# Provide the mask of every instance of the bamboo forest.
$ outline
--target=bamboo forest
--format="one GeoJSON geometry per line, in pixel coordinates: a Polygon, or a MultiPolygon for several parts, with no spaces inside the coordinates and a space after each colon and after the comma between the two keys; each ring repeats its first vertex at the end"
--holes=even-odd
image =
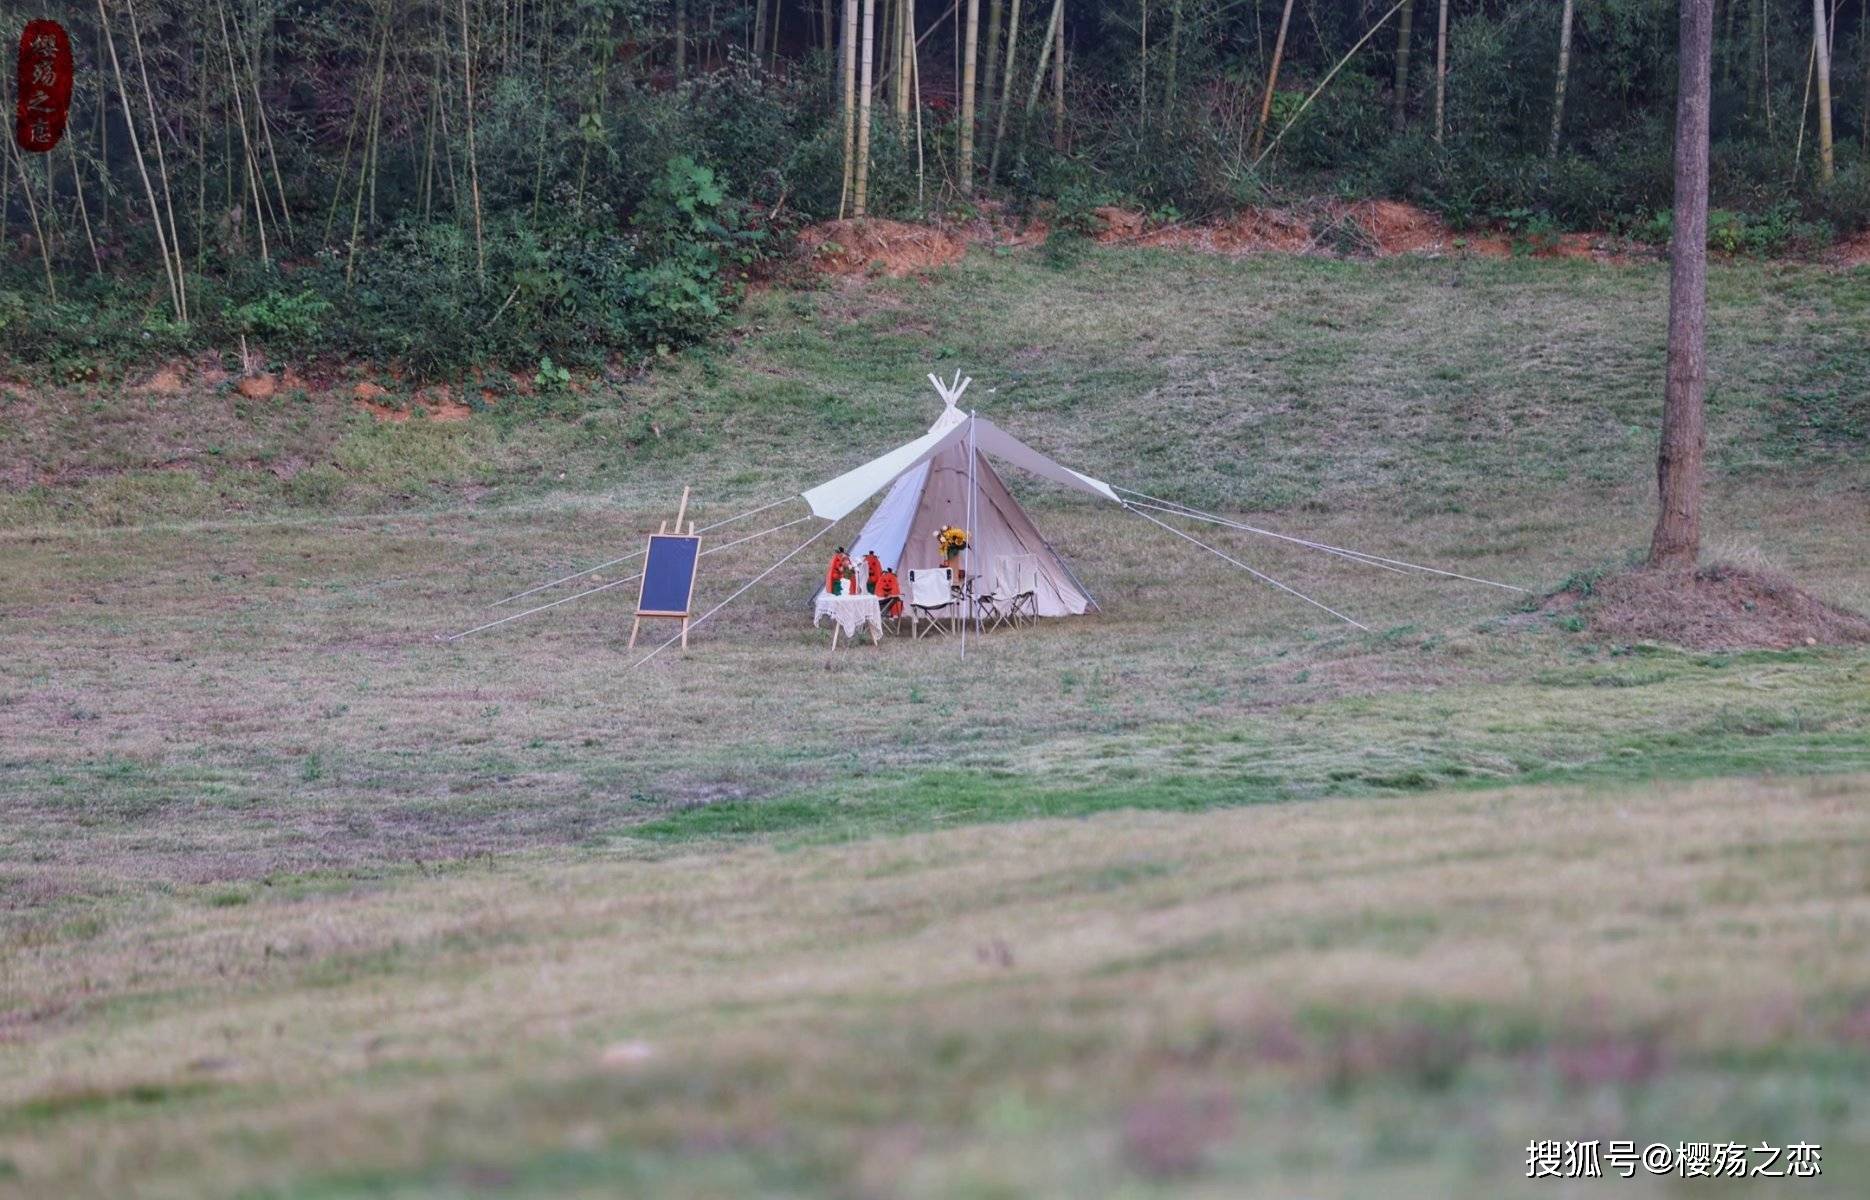
{"type": "MultiPolygon", "coordinates": [[[[281,352],[366,354],[429,375],[548,352],[571,364],[667,354],[718,326],[745,286],[814,222],[858,216],[956,222],[996,215],[1043,219],[1054,240],[1082,235],[1108,205],[1166,224],[1305,196],[1388,197],[1424,207],[1455,228],[1534,235],[1598,228],[1659,245],[1668,239],[1676,8],[1673,0],[679,0],[75,0],[41,11],[8,1],[6,28],[49,16],[68,30],[74,66],[69,131],[50,153],[9,153],[1,202],[0,326],[19,361],[95,365],[253,339],[281,352]]],[[[1870,220],[1870,0],[1719,0],[1715,17],[1711,236],[1739,254],[1812,253],[1870,220]]]]}

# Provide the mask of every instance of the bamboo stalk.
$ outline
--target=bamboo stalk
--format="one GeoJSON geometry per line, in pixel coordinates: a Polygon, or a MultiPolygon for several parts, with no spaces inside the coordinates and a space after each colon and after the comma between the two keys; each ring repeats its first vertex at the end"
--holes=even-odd
{"type": "Polygon", "coordinates": [[[1289,26],[1295,0],[1286,0],[1276,36],[1264,94],[1250,152],[1258,154],[1269,122],[1289,26]]]}
{"type": "Polygon", "coordinates": [[[1054,0],[1046,31],[1042,39],[1040,56],[1027,96],[1024,111],[1029,117],[1035,110],[1045,79],[1046,73],[1062,21],[1063,0],[1054,0]]]}
{"type": "Polygon", "coordinates": [[[1834,177],[1835,172],[1833,146],[1832,105],[1830,65],[1831,61],[1830,44],[1827,32],[1824,0],[1813,0],[1813,55],[1816,72],[1818,107],[1818,134],[1821,181],[1829,183],[1834,177]]]}
{"type": "Polygon", "coordinates": [[[922,86],[919,69],[919,41],[910,38],[908,45],[909,53],[909,65],[912,77],[917,159],[917,197],[919,210],[926,207],[925,192],[925,165],[923,139],[922,86]]]}
{"type": "Polygon", "coordinates": [[[857,152],[853,193],[852,212],[854,217],[860,219],[866,215],[866,209],[870,152],[872,77],[875,23],[875,0],[863,0],[863,21],[860,70],[857,152]]]}
{"type": "Polygon", "coordinates": [[[37,203],[33,195],[30,178],[27,174],[24,160],[14,139],[9,136],[7,140],[11,159],[18,169],[34,235],[41,255],[49,298],[54,303],[59,302],[47,238],[40,220],[37,203]]]}
{"type": "Polygon", "coordinates": [[[247,127],[244,106],[233,54],[232,43],[224,4],[217,5],[236,113],[243,153],[242,157],[250,196],[253,203],[256,230],[260,241],[261,257],[263,266],[270,266],[270,254],[267,241],[264,208],[262,201],[263,191],[260,187],[247,127]]]}
{"type": "Polygon", "coordinates": [[[1560,149],[1565,101],[1569,75],[1574,9],[1574,0],[1563,0],[1560,34],[1552,116],[1547,152],[1548,158],[1556,159],[1560,149]]]}
{"type": "Polygon", "coordinates": [[[354,267],[360,235],[367,178],[371,181],[372,219],[374,225],[374,181],[378,142],[380,134],[382,101],[389,35],[387,21],[380,36],[373,90],[364,148],[354,195],[352,226],[348,245],[345,279],[347,289],[354,279],[354,267]]]}
{"type": "Polygon", "coordinates": [[[1436,73],[1434,107],[1434,138],[1437,143],[1443,142],[1445,126],[1445,99],[1448,14],[1448,0],[1439,0],[1436,52],[1436,73]]]}
{"type": "Polygon", "coordinates": [[[1315,100],[1342,69],[1408,0],[1398,0],[1351,48],[1332,68],[1301,104],[1275,137],[1255,159],[1252,165],[1256,167],[1272,152],[1315,100]]]}
{"type": "Polygon", "coordinates": [[[182,300],[153,187],[148,175],[137,132],[133,109],[128,98],[127,90],[103,0],[96,0],[101,27],[110,58],[132,151],[145,192],[165,269],[174,311],[178,320],[185,320],[185,307],[182,300]]]}
{"type": "Polygon", "coordinates": [[[842,60],[844,133],[843,144],[843,175],[839,205],[839,220],[843,219],[855,180],[856,136],[856,48],[858,0],[844,0],[844,16],[842,34],[842,60]]]}
{"type": "Polygon", "coordinates": [[[134,49],[136,53],[151,126],[151,139],[155,148],[164,202],[169,225],[169,252],[174,256],[180,320],[185,324],[188,320],[188,305],[185,272],[163,147],[161,129],[157,117],[147,67],[147,61],[140,39],[140,27],[133,0],[125,0],[126,11],[129,17],[134,49]]]}
{"type": "Polygon", "coordinates": [[[997,103],[997,110],[994,141],[989,159],[988,182],[990,187],[995,179],[1004,137],[1007,111],[1010,104],[1013,81],[1013,68],[1016,61],[1021,0],[1011,0],[1001,94],[997,103]]]}
{"type": "Polygon", "coordinates": [[[971,196],[973,191],[978,26],[979,20],[980,0],[967,0],[966,20],[962,53],[959,140],[957,171],[959,185],[963,196],[971,196]]]}
{"type": "Polygon", "coordinates": [[[478,184],[478,172],[473,119],[474,112],[472,58],[472,50],[468,20],[467,0],[460,0],[461,26],[463,50],[464,82],[466,101],[466,134],[468,153],[470,190],[472,198],[477,265],[477,280],[484,283],[485,263],[481,200],[478,184]]]}
{"type": "Polygon", "coordinates": [[[1053,60],[1053,143],[1055,151],[1063,152],[1065,148],[1065,97],[1066,43],[1062,17],[1057,26],[1053,60]]]}
{"type": "Polygon", "coordinates": [[[101,259],[92,229],[84,196],[84,189],[74,142],[69,137],[65,139],[71,166],[76,201],[87,243],[94,261],[94,269],[100,274],[103,270],[101,259]]]}
{"type": "MultiPolygon", "coordinates": [[[[248,76],[253,93],[257,123],[260,129],[261,139],[269,158],[279,199],[279,210],[285,224],[289,241],[293,236],[292,220],[269,121],[258,83],[260,69],[243,37],[243,57],[248,68],[248,76]]],[[[238,31],[238,23],[233,27],[238,31]]]]}

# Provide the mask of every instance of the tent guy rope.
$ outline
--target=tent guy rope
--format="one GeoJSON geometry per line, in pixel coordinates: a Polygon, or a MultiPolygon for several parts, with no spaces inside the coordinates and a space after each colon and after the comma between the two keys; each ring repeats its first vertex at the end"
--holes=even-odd
{"type": "MultiPolygon", "coordinates": [[[[489,607],[498,607],[606,568],[642,557],[644,550],[638,550],[629,554],[589,567],[552,581],[542,583],[489,604],[489,607]]],[[[721,520],[697,530],[696,534],[703,534],[794,500],[796,496],[788,495],[765,505],[721,520]]]]}
{"type": "MultiPolygon", "coordinates": [[[[819,539],[836,526],[837,521],[828,521],[825,525],[809,538],[738,589],[725,599],[690,624],[690,631],[698,627],[744,593],[819,539]]],[[[645,664],[681,638],[681,633],[671,637],[628,668],[632,670],[645,664]]]]}
{"type": "Polygon", "coordinates": [[[1118,485],[1111,485],[1118,491],[1152,502],[1158,511],[1169,511],[1191,518],[1367,562],[1371,565],[1384,565],[1428,573],[1530,595],[1529,589],[1505,583],[1457,573],[1406,561],[1287,535],[1223,518],[1173,501],[1164,500],[1118,485]]]}
{"type": "Polygon", "coordinates": [[[1228,562],[1248,572],[1257,578],[1307,603],[1328,613],[1365,632],[1370,632],[1367,626],[1344,614],[1251,567],[1244,563],[1126,502],[1124,509],[1182,538],[1228,562]]]}
{"type": "MultiPolygon", "coordinates": [[[[608,582],[581,592],[450,635],[436,635],[437,640],[449,642],[553,608],[566,603],[642,579],[642,572],[625,578],[608,582]]],[[[793,520],[700,552],[698,558],[717,553],[812,519],[811,514],[793,520]]]]}

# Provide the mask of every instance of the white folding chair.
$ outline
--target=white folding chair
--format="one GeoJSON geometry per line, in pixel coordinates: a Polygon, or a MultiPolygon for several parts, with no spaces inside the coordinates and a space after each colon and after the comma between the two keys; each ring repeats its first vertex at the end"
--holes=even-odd
{"type": "Polygon", "coordinates": [[[911,618],[912,636],[917,639],[923,636],[922,627],[923,623],[942,633],[951,632],[942,626],[940,613],[953,617],[956,601],[951,582],[951,572],[945,568],[910,570],[908,594],[905,598],[911,618]],[[923,618],[925,622],[918,622],[917,617],[923,618]]]}
{"type": "Polygon", "coordinates": [[[995,561],[994,586],[985,603],[993,629],[1004,623],[1018,625],[1022,614],[1028,622],[1036,620],[1036,592],[1039,573],[1037,559],[1029,555],[997,557],[995,561]]]}

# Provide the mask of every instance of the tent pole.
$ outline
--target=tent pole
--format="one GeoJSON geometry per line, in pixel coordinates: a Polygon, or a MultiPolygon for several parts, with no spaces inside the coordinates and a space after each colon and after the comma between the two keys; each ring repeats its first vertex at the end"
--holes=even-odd
{"type": "MultiPolygon", "coordinates": [[[[974,560],[974,542],[978,533],[976,516],[977,510],[976,500],[978,487],[976,466],[975,411],[970,409],[968,421],[968,497],[965,517],[968,527],[968,544],[963,554],[968,574],[977,579],[976,564],[974,560]]],[[[965,658],[966,650],[967,628],[974,607],[969,601],[968,584],[964,582],[961,597],[962,606],[961,623],[961,657],[965,658]]]]}

